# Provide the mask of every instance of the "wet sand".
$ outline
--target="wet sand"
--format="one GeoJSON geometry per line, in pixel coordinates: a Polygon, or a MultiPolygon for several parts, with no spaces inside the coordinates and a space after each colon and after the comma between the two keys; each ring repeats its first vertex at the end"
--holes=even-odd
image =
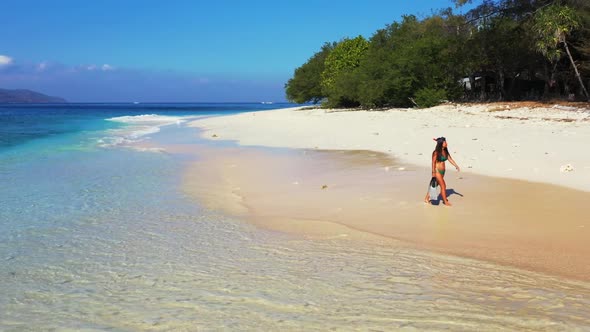
{"type": "Polygon", "coordinates": [[[509,179],[501,179],[466,173],[458,173],[448,168],[446,177],[448,194],[453,207],[446,207],[439,201],[430,206],[422,202],[430,177],[430,170],[401,163],[382,153],[367,151],[333,151],[278,149],[243,147],[196,146],[166,147],[171,152],[197,152],[199,159],[187,171],[184,183],[185,191],[209,207],[249,221],[264,228],[316,237],[360,237],[370,241],[397,240],[395,245],[407,245],[442,253],[483,260],[590,282],[590,222],[584,207],[590,200],[590,193],[548,184],[541,184],[509,179]]]}

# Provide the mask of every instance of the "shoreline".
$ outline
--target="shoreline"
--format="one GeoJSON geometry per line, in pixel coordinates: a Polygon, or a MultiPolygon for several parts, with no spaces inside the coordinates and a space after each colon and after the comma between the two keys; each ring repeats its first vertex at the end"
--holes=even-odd
{"type": "Polygon", "coordinates": [[[578,208],[590,199],[590,194],[557,186],[453,172],[447,176],[450,189],[453,193],[449,199],[456,204],[451,208],[425,205],[421,200],[427,187],[428,169],[411,167],[383,154],[366,151],[327,151],[253,148],[247,147],[217,147],[209,148],[200,146],[197,150],[202,159],[189,167],[183,182],[184,190],[208,208],[221,211],[266,229],[323,239],[338,237],[351,238],[363,238],[371,242],[380,238],[395,241],[397,245],[408,246],[423,250],[486,261],[586,282],[590,280],[590,249],[586,244],[590,232],[583,211],[578,208]]]}
{"type": "Polygon", "coordinates": [[[590,199],[590,167],[590,157],[576,153],[590,138],[590,110],[533,109],[489,110],[499,105],[484,104],[467,106],[445,105],[429,109],[407,110],[336,112],[320,109],[294,109],[247,113],[192,121],[189,126],[199,128],[201,138],[214,142],[234,141],[239,147],[229,149],[226,144],[205,152],[206,157],[187,172],[185,189],[209,207],[243,218],[260,227],[311,236],[349,236],[356,231],[402,241],[416,247],[442,253],[478,259],[586,281],[590,280],[590,252],[585,245],[590,228],[580,208],[590,199]],[[451,208],[426,206],[422,201],[430,173],[428,168],[415,165],[429,165],[429,153],[434,145],[430,138],[419,141],[410,139],[442,131],[443,127],[452,130],[453,136],[447,135],[453,157],[466,172],[457,173],[452,169],[447,176],[448,189],[453,190],[450,200],[457,203],[451,208]],[[495,150],[502,156],[510,155],[516,171],[482,175],[494,162],[495,150]],[[575,160],[574,172],[552,171],[553,181],[537,181],[539,172],[558,167],[566,159],[575,160]],[[533,152],[517,154],[521,145],[514,145],[508,154],[501,151],[516,138],[533,152]],[[541,145],[542,150],[553,149],[558,156],[536,167],[547,154],[538,152],[541,145]],[[466,167],[463,157],[466,153],[454,150],[465,150],[476,155],[471,161],[479,167],[466,167]],[[555,140],[538,145],[532,143],[549,132],[555,140]],[[481,153],[473,146],[483,140],[491,153],[481,153]],[[197,183],[191,179],[191,174],[209,174],[197,183]],[[327,201],[317,193],[329,193],[339,199],[327,201]],[[301,185],[305,177],[314,178],[312,187],[301,185]],[[485,139],[491,130],[500,133],[493,141],[485,139]],[[470,137],[479,136],[478,140],[458,140],[451,137],[470,137]],[[436,113],[440,115],[435,126],[428,122],[436,113]],[[388,138],[405,136],[401,144],[383,143],[401,141],[388,138]],[[317,163],[308,156],[324,154],[317,163]],[[268,147],[276,147],[280,153],[269,152],[268,147]],[[384,184],[398,188],[391,191],[384,184]],[[322,174],[324,181],[313,177],[322,174]],[[455,190],[468,196],[461,198],[455,190]],[[297,207],[305,206],[305,214],[297,207]],[[347,211],[342,213],[343,201],[347,211]],[[388,216],[397,216],[394,222],[388,216]]]}

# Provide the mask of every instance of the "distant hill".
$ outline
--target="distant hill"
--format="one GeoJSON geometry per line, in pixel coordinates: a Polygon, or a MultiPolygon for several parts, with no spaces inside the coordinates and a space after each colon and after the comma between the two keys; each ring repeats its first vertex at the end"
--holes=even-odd
{"type": "Polygon", "coordinates": [[[13,90],[5,89],[0,89],[0,103],[64,103],[68,102],[63,98],[50,96],[37,92],[29,90],[23,89],[17,89],[13,90]]]}

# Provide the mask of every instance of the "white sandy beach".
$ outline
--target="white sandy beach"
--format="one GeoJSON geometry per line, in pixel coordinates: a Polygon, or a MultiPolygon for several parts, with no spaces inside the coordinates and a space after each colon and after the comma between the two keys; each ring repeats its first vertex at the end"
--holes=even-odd
{"type": "Polygon", "coordinates": [[[590,109],[551,105],[533,108],[524,107],[518,108],[509,103],[476,105],[444,105],[428,109],[393,109],[385,111],[335,111],[319,109],[307,109],[301,110],[285,109],[202,119],[195,121],[190,125],[204,129],[203,136],[208,138],[238,141],[241,145],[344,150],[369,150],[387,153],[404,163],[430,168],[430,157],[435,145],[431,138],[442,136],[447,138],[451,154],[464,172],[553,184],[590,192],[590,154],[586,152],[590,140],[590,109]]]}

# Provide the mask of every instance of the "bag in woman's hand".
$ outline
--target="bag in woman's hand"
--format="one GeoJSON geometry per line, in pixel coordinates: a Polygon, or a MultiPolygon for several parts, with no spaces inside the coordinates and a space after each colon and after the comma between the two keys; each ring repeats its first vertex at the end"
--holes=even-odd
{"type": "Polygon", "coordinates": [[[428,192],[430,199],[430,200],[434,200],[438,199],[439,192],[437,191],[438,183],[435,177],[432,177],[429,184],[428,192]]]}

